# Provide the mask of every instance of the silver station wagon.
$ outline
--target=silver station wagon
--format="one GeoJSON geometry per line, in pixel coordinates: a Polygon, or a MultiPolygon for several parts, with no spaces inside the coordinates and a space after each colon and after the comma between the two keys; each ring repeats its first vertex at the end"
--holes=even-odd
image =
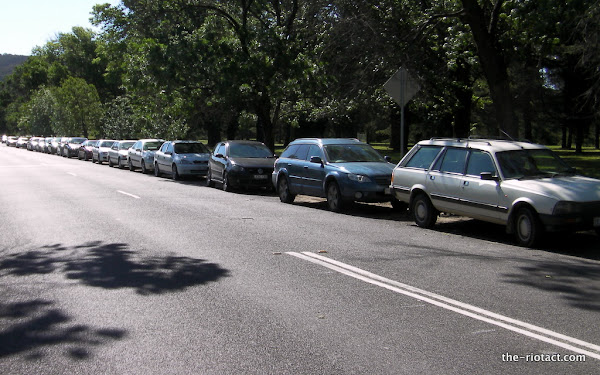
{"type": "Polygon", "coordinates": [[[472,139],[433,139],[417,143],[394,169],[390,188],[397,199],[408,204],[417,225],[427,228],[433,227],[440,211],[505,225],[508,233],[514,233],[520,246],[534,247],[546,232],[573,231],[594,229],[600,236],[600,180],[579,175],[552,151],[544,146],[530,143],[504,140],[472,139]]]}

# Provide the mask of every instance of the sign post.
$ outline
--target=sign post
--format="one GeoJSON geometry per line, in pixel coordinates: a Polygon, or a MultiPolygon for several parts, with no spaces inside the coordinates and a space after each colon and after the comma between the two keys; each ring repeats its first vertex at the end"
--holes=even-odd
{"type": "Polygon", "coordinates": [[[384,89],[401,108],[401,127],[400,131],[401,145],[401,149],[400,147],[402,158],[405,153],[405,142],[404,138],[405,134],[404,127],[404,108],[407,103],[420,89],[419,83],[410,75],[406,69],[401,67],[394,75],[392,75],[384,85],[384,89]]]}

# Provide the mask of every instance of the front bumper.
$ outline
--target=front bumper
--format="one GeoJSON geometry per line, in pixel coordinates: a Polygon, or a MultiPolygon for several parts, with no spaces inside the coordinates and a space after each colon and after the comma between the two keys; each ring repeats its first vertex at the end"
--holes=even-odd
{"type": "Polygon", "coordinates": [[[258,173],[257,171],[249,170],[244,171],[240,172],[234,171],[228,171],[228,181],[231,186],[240,187],[263,187],[272,188],[272,177],[273,169],[262,168],[262,173],[258,173]]]}

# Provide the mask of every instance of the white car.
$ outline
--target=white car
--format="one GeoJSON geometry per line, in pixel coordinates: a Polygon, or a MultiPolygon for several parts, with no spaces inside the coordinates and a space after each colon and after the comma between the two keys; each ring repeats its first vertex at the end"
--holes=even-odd
{"type": "Polygon", "coordinates": [[[394,169],[390,188],[396,199],[408,204],[417,225],[427,228],[433,227],[440,211],[505,225],[508,233],[515,233],[518,244],[530,247],[535,246],[546,231],[571,231],[595,229],[600,235],[600,180],[579,175],[552,151],[544,146],[525,142],[481,139],[433,139],[417,143],[394,169]]]}

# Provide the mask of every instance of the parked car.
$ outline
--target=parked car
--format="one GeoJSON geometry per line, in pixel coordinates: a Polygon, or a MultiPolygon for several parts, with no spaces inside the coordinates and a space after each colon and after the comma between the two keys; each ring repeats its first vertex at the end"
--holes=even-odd
{"type": "Polygon", "coordinates": [[[272,189],[271,181],[270,177],[273,171],[274,161],[276,157],[272,151],[263,143],[255,141],[230,141],[219,142],[210,156],[206,180],[207,186],[214,186],[215,181],[221,184],[223,190],[228,191],[234,188],[247,187],[260,187],[272,189]]]}
{"type": "Polygon", "coordinates": [[[141,168],[142,173],[146,174],[154,169],[154,154],[161,147],[165,140],[155,139],[140,139],[128,150],[128,162],[129,170],[134,171],[137,167],[141,168]]]}
{"type": "Polygon", "coordinates": [[[210,156],[210,151],[202,142],[196,141],[187,141],[178,140],[165,142],[155,154],[154,159],[154,174],[158,177],[162,173],[170,173],[173,180],[177,180],[183,176],[206,176],[208,168],[208,160],[210,156]]]}
{"type": "Polygon", "coordinates": [[[60,142],[61,137],[53,137],[50,143],[49,150],[48,148],[48,153],[53,154],[57,153],[57,152],[60,142]]]}
{"type": "Polygon", "coordinates": [[[8,136],[6,142],[6,144],[7,146],[16,147],[17,141],[18,141],[18,137],[14,136],[8,136]]]}
{"type": "Polygon", "coordinates": [[[19,137],[17,140],[15,147],[18,148],[26,148],[28,143],[29,137],[19,137]]]}
{"type": "Polygon", "coordinates": [[[64,147],[67,143],[69,139],[69,137],[60,137],[57,143],[56,149],[55,151],[56,155],[61,156],[63,155],[63,149],[64,147]]]}
{"type": "Polygon", "coordinates": [[[95,163],[101,164],[105,161],[108,161],[108,153],[110,149],[116,140],[101,139],[96,142],[92,148],[92,162],[95,163]]]}
{"type": "Polygon", "coordinates": [[[70,158],[74,156],[78,155],[78,151],[82,144],[86,141],[87,141],[87,138],[77,137],[70,137],[72,138],[68,138],[67,142],[65,144],[62,149],[62,155],[65,157],[70,158]]]}
{"type": "Polygon", "coordinates": [[[79,160],[83,160],[88,161],[86,160],[92,159],[93,153],[92,155],[93,147],[97,142],[97,140],[86,140],[86,141],[82,143],[79,147],[77,151],[77,156],[79,160]]]}
{"type": "Polygon", "coordinates": [[[515,234],[517,242],[522,246],[533,247],[544,236],[544,232],[571,231],[594,229],[600,234],[600,180],[580,176],[551,150],[541,145],[525,142],[476,139],[434,139],[419,142],[402,160],[394,170],[391,187],[397,199],[410,204],[410,208],[415,221],[420,227],[429,228],[434,227],[439,212],[451,213],[507,226],[507,232],[515,234]]]}
{"type": "Polygon", "coordinates": [[[47,137],[43,139],[43,141],[38,143],[38,151],[45,153],[49,153],[49,149],[52,138],[53,137],[47,137]]]}
{"type": "Polygon", "coordinates": [[[39,137],[30,137],[26,144],[27,151],[35,151],[38,145],[38,142],[43,138],[39,137]]]}
{"type": "Polygon", "coordinates": [[[116,164],[120,168],[124,168],[127,164],[128,150],[135,144],[136,140],[123,140],[114,142],[109,151],[108,152],[108,163],[110,167],[116,164]]]}
{"type": "Polygon", "coordinates": [[[354,139],[349,139],[329,138],[331,139],[297,139],[289,144],[275,163],[275,167],[272,176],[272,182],[276,188],[281,201],[285,203],[291,203],[298,194],[322,197],[326,198],[329,209],[333,211],[340,211],[346,202],[356,201],[367,202],[388,202],[393,199],[389,187],[394,166],[389,162],[389,158],[385,158],[369,145],[354,139]]]}
{"type": "Polygon", "coordinates": [[[8,137],[5,133],[3,136],[2,134],[2,143],[6,144],[8,137]]]}

